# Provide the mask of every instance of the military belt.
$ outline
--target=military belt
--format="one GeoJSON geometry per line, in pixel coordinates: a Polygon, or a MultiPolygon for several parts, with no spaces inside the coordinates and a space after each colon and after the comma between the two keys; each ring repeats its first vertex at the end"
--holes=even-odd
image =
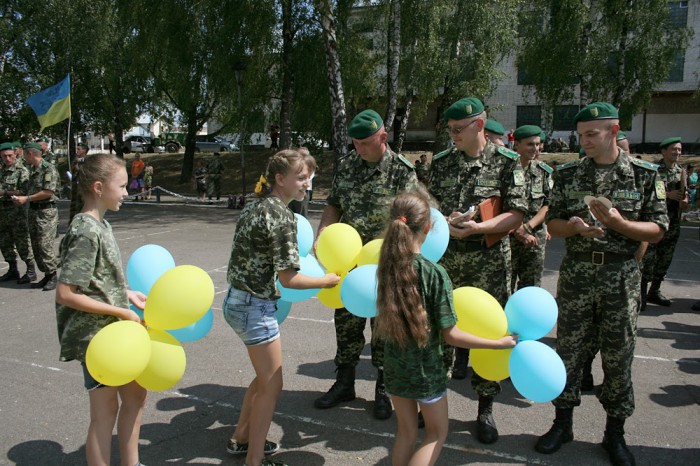
{"type": "Polygon", "coordinates": [[[42,210],[46,209],[53,208],[56,206],[56,202],[47,202],[45,203],[30,203],[29,207],[33,210],[42,210]]]}
{"type": "Polygon", "coordinates": [[[484,241],[473,241],[461,240],[453,238],[450,238],[449,244],[449,248],[457,252],[463,253],[470,252],[480,251],[485,249],[484,241]]]}
{"type": "Polygon", "coordinates": [[[567,256],[577,261],[591,263],[594,265],[605,265],[613,263],[622,263],[630,260],[634,260],[634,255],[622,254],[612,252],[592,251],[587,252],[572,252],[567,254],[567,256]]]}

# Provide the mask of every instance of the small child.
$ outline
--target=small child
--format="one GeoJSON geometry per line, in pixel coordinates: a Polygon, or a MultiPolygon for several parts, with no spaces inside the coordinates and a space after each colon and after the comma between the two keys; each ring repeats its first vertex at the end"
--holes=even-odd
{"type": "Polygon", "coordinates": [[[126,189],[128,178],[124,161],[112,155],[94,155],[87,158],[77,173],[78,185],[84,204],[82,210],[73,219],[60,247],[62,267],[56,292],[56,313],[62,361],[79,360],[82,364],[85,388],[89,391],[90,421],[86,443],[87,465],[110,465],[112,434],[116,422],[122,466],[140,465],[138,449],[140,427],[147,391],[135,382],[117,387],[105,386],[96,381],[87,370],[85,356],[88,345],[93,336],[104,327],[119,320],[141,321],[138,315],[129,308],[129,301],[142,310],[145,303],[145,295],[128,290],[122,266],[120,253],[110,225],[103,217],[107,210],[118,211],[124,197],[128,194],[126,189]]]}
{"type": "Polygon", "coordinates": [[[488,340],[457,329],[450,279],[443,268],[429,261],[420,254],[421,246],[431,227],[429,203],[417,194],[400,194],[391,204],[390,220],[381,249],[378,271],[378,289],[375,337],[385,340],[384,366],[386,387],[396,411],[398,427],[392,454],[393,466],[410,464],[431,465],[436,463],[448,433],[448,405],[446,395],[448,380],[448,370],[443,357],[446,344],[464,348],[510,348],[516,345],[517,336],[507,336],[497,340],[488,340]],[[416,449],[419,407],[425,421],[425,437],[416,449]]]}
{"type": "Polygon", "coordinates": [[[296,232],[296,220],[288,205],[292,199],[302,200],[306,194],[310,174],[315,168],[315,159],[292,150],[283,150],[272,156],[256,191],[258,198],[246,204],[237,225],[228,268],[227,279],[230,287],[223,303],[223,313],[226,320],[246,346],[256,375],[246,391],[237,425],[226,449],[230,454],[246,454],[245,464],[249,466],[268,465],[284,465],[264,458],[264,453],[273,453],[280,448],[277,444],[266,439],[277,400],[283,385],[280,333],[275,315],[279,293],[276,287],[277,277],[284,287],[296,289],[327,288],[337,285],[341,277],[335,274],[328,274],[318,279],[299,273],[299,256],[296,232]]]}

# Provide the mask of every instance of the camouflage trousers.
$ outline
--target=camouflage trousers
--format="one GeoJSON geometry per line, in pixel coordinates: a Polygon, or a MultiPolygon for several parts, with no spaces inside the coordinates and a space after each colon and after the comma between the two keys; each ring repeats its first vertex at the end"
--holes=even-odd
{"type": "Polygon", "coordinates": [[[572,408],[581,404],[580,389],[584,363],[598,343],[600,347],[604,379],[599,399],[608,415],[623,419],[632,415],[635,406],[632,377],[631,373],[636,339],[636,326],[640,300],[640,285],[641,275],[638,264],[632,257],[627,261],[599,266],[589,262],[577,261],[566,256],[560,268],[557,297],[559,312],[557,327],[557,352],[562,359],[566,368],[567,381],[563,392],[553,403],[556,408],[572,408]]]}
{"type": "MultiPolygon", "coordinates": [[[[472,251],[460,251],[458,246],[459,242],[452,240],[440,263],[446,270],[451,279],[453,288],[469,286],[479,288],[491,294],[503,307],[509,298],[510,272],[510,247],[508,237],[489,248],[483,248],[472,251]]],[[[471,382],[472,387],[479,395],[492,397],[500,393],[501,389],[499,382],[485,380],[473,371],[471,382]]]]}
{"type": "Polygon", "coordinates": [[[207,196],[215,196],[220,197],[221,187],[221,182],[220,175],[209,175],[207,178],[207,196]]]}
{"type": "Polygon", "coordinates": [[[25,262],[29,262],[34,260],[29,234],[27,219],[27,210],[26,206],[10,206],[6,207],[0,207],[0,250],[6,262],[16,261],[18,252],[20,258],[25,262]]]}
{"type": "Polygon", "coordinates": [[[542,274],[543,275],[546,240],[546,233],[544,229],[540,229],[535,235],[539,244],[535,247],[527,247],[521,242],[511,236],[510,240],[511,252],[511,263],[512,263],[510,284],[512,292],[525,287],[532,286],[541,286],[542,274]]]}
{"type": "MultiPolygon", "coordinates": [[[[351,313],[344,308],[335,309],[334,319],[337,347],[336,355],[334,361],[337,366],[344,365],[351,365],[356,366],[359,361],[361,353],[366,343],[364,332],[366,325],[367,318],[359,317],[351,313]]],[[[378,341],[373,338],[371,342],[371,349],[372,365],[378,368],[383,368],[384,346],[384,341],[378,341]]],[[[374,319],[370,319],[370,325],[373,329],[374,319]]]]}
{"type": "Polygon", "coordinates": [[[676,246],[680,236],[680,221],[673,219],[670,223],[668,231],[664,235],[663,239],[655,244],[650,244],[644,259],[644,277],[648,280],[654,280],[663,281],[671,264],[676,246]]]}
{"type": "Polygon", "coordinates": [[[56,254],[54,245],[58,224],[58,209],[54,207],[41,210],[34,210],[30,208],[28,212],[28,224],[32,247],[38,267],[43,273],[52,273],[56,271],[58,267],[58,259],[56,254]]]}

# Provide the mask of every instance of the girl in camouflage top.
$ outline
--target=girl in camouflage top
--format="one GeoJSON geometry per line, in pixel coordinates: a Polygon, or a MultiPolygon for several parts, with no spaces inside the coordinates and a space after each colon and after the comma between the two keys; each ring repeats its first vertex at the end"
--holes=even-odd
{"type": "Polygon", "coordinates": [[[446,394],[448,379],[448,368],[445,364],[443,354],[446,343],[455,347],[501,349],[515,347],[517,336],[507,336],[497,340],[488,340],[457,329],[450,278],[442,267],[429,261],[420,254],[421,246],[431,227],[429,204],[424,198],[414,194],[400,194],[391,205],[390,222],[385,234],[379,259],[377,307],[379,311],[376,321],[375,337],[385,340],[384,366],[386,387],[396,411],[398,427],[392,454],[392,465],[422,464],[431,465],[436,463],[448,432],[448,408],[446,394]],[[419,447],[415,447],[418,431],[418,408],[425,418],[425,436],[419,447]]]}
{"type": "Polygon", "coordinates": [[[110,225],[103,217],[107,210],[118,211],[125,195],[128,177],[123,160],[111,155],[94,155],[87,158],[77,175],[79,188],[84,204],[82,211],[74,217],[60,247],[62,267],[56,292],[56,311],[62,361],[77,359],[83,364],[85,387],[89,390],[90,420],[86,443],[87,464],[92,465],[110,465],[112,433],[118,417],[118,435],[122,465],[140,465],[138,447],[141,419],[147,391],[134,381],[119,387],[104,386],[95,381],[86,369],[85,354],[90,340],[101,328],[119,320],[141,321],[140,317],[128,307],[130,301],[140,309],[144,307],[145,295],[127,290],[120,253],[110,225]]]}
{"type": "Polygon", "coordinates": [[[309,185],[309,177],[316,167],[314,158],[292,150],[284,150],[270,157],[265,175],[256,191],[259,195],[258,199],[246,205],[237,224],[227,274],[230,287],[223,305],[224,317],[245,344],[256,375],[246,392],[236,428],[228,444],[227,451],[232,454],[246,454],[246,465],[250,466],[283,464],[264,459],[264,454],[278,451],[278,445],[266,440],[276,403],[282,388],[281,347],[278,324],[275,317],[276,305],[280,295],[276,287],[277,277],[285,288],[304,289],[334,287],[341,278],[335,274],[328,274],[320,278],[309,277],[299,273],[299,256],[296,232],[296,220],[288,205],[291,200],[303,200],[309,185]]]}

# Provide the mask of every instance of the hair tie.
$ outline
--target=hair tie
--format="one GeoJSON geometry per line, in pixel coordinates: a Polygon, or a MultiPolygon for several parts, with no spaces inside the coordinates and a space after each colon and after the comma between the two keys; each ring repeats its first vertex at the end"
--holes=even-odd
{"type": "Polygon", "coordinates": [[[407,222],[407,218],[405,216],[401,215],[399,216],[397,216],[396,219],[401,221],[402,223],[406,224],[407,222]]]}
{"type": "Polygon", "coordinates": [[[255,193],[259,195],[263,193],[263,190],[265,190],[270,187],[264,175],[261,175],[256,185],[255,189],[255,193]]]}

